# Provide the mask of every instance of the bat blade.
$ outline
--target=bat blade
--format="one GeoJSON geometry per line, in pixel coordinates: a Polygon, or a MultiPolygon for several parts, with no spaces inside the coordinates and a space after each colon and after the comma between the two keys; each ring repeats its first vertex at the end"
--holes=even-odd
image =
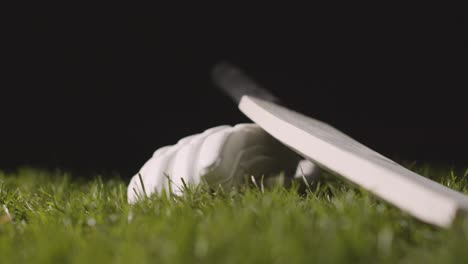
{"type": "Polygon", "coordinates": [[[428,223],[443,227],[449,227],[459,212],[467,213],[468,209],[468,197],[409,170],[358,142],[340,131],[327,124],[273,103],[250,96],[242,96],[239,106],[240,110],[253,121],[274,137],[306,158],[323,168],[333,173],[340,175],[421,220],[428,223]]]}

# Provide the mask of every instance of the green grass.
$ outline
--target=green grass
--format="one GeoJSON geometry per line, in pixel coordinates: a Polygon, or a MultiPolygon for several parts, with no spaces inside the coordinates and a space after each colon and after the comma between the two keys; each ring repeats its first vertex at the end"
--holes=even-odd
{"type": "MultiPolygon", "coordinates": [[[[99,176],[90,181],[77,179],[66,173],[24,169],[14,174],[0,173],[0,263],[236,263],[306,263],[339,262],[354,263],[358,262],[375,263],[468,263],[468,219],[459,219],[451,229],[441,229],[422,223],[384,202],[333,177],[328,176],[320,179],[302,194],[295,188],[276,187],[265,191],[260,187],[245,187],[238,191],[210,193],[203,188],[190,188],[184,197],[165,196],[153,197],[134,206],[129,206],[126,201],[126,182],[109,176],[103,181],[99,176]]],[[[468,193],[468,172],[412,166],[416,171],[425,175],[432,175],[434,179],[454,189],[468,193]]]]}

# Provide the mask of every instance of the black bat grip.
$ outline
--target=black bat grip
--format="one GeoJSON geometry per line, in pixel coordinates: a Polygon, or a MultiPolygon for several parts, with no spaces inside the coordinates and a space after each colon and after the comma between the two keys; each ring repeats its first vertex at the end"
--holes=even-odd
{"type": "Polygon", "coordinates": [[[233,99],[237,105],[240,101],[243,95],[247,95],[259,98],[267,101],[276,103],[280,104],[280,100],[270,92],[257,84],[237,67],[231,64],[226,62],[218,63],[213,69],[212,74],[212,79],[216,86],[233,99]]]}

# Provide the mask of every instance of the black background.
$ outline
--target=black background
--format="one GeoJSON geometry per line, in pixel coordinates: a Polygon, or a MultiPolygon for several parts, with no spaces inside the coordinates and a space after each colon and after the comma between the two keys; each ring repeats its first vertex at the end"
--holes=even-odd
{"type": "Polygon", "coordinates": [[[0,169],[14,169],[20,166],[34,166],[96,172],[116,171],[126,177],[136,172],[158,147],[174,143],[180,138],[217,125],[248,122],[231,101],[212,85],[209,72],[214,64],[226,59],[241,67],[261,84],[271,90],[293,109],[330,123],[363,143],[392,158],[467,166],[468,131],[465,90],[468,86],[467,75],[467,21],[462,12],[433,12],[413,11],[403,12],[327,11],[305,9],[295,10],[279,9],[275,12],[264,9],[248,12],[249,8],[233,11],[229,5],[214,11],[197,12],[189,9],[170,11],[160,10],[143,14],[130,14],[110,11],[72,15],[65,13],[50,15],[32,11],[9,19],[6,24],[8,34],[2,38],[7,44],[4,76],[1,89],[0,169]]]}

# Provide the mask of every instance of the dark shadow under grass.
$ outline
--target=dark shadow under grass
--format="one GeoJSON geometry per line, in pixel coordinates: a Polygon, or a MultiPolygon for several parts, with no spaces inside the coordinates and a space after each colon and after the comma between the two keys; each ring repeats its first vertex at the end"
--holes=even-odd
{"type": "MultiPolygon", "coordinates": [[[[202,188],[188,187],[184,196],[164,195],[151,197],[133,206],[126,204],[126,181],[109,178],[103,180],[99,177],[91,181],[76,179],[63,172],[52,172],[24,169],[14,173],[0,173],[0,263],[237,263],[308,263],[312,262],[353,263],[464,263],[468,262],[468,220],[461,217],[452,228],[445,230],[422,223],[364,191],[356,188],[330,175],[325,175],[308,187],[293,184],[288,188],[277,185],[271,188],[262,188],[261,182],[235,190],[219,190],[215,192],[202,188]]],[[[449,169],[437,169],[421,166],[410,168],[425,175],[429,175],[451,188],[467,193],[467,171],[456,172],[449,169]]]]}

